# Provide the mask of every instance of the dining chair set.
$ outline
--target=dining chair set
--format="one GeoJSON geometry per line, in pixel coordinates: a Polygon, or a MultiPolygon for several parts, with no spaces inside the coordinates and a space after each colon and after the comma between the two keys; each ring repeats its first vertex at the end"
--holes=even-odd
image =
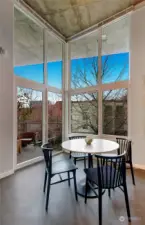
{"type": "MultiPolygon", "coordinates": [[[[84,171],[86,175],[85,203],[87,203],[87,197],[88,199],[87,192],[89,187],[94,193],[94,194],[98,199],[98,205],[99,225],[102,225],[102,197],[106,190],[108,191],[108,196],[111,197],[111,190],[116,190],[114,189],[119,188],[123,191],[125,199],[127,214],[129,223],[131,221],[131,217],[129,203],[128,193],[127,189],[126,170],[128,168],[130,168],[131,172],[133,185],[135,185],[135,181],[133,168],[132,161],[132,148],[131,141],[124,138],[116,138],[116,142],[119,144],[119,148],[116,154],[110,154],[92,155],[96,161],[96,166],[93,166],[93,162],[91,168],[87,168],[87,160],[88,156],[87,154],[70,152],[68,159],[64,160],[57,161],[53,163],[52,157],[52,153],[53,149],[50,143],[42,145],[42,149],[44,156],[46,166],[45,168],[44,189],[43,187],[44,194],[46,190],[46,203],[45,208],[47,212],[48,208],[49,198],[50,193],[50,189],[51,185],[67,181],[70,187],[70,180],[73,179],[74,183],[74,188],[76,201],[78,201],[77,188],[76,174],[76,170],[78,169],[76,165],[79,160],[84,160],[84,171]],[[51,180],[55,175],[59,175],[60,180],[56,182],[52,183],[51,184],[51,180]],[[61,174],[66,174],[67,178],[63,179],[61,174]]],[[[85,138],[85,136],[75,136],[68,138],[71,140],[85,138]]]]}

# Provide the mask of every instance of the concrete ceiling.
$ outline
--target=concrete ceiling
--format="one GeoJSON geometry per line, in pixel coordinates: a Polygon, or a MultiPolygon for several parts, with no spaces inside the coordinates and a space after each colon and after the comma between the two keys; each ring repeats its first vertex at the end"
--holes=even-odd
{"type": "MultiPolygon", "coordinates": [[[[14,51],[15,65],[26,65],[42,63],[43,61],[43,30],[29,18],[21,12],[15,9],[14,13],[15,17],[14,28],[14,51]]],[[[103,33],[106,37],[106,40],[102,42],[102,54],[109,54],[125,52],[129,52],[129,15],[123,18],[109,24],[103,28],[103,33]]],[[[81,58],[86,57],[97,56],[98,50],[98,32],[93,32],[93,33],[71,43],[71,58],[81,58]]],[[[47,54],[47,61],[57,61],[62,60],[62,44],[55,38],[48,33],[47,40],[47,45],[48,49],[47,54]]]]}
{"type": "Polygon", "coordinates": [[[132,5],[134,5],[144,0],[24,0],[24,2],[40,15],[40,16],[48,22],[62,34],[66,37],[69,37],[105,19],[123,10],[132,5]]]}
{"type": "MultiPolygon", "coordinates": [[[[21,12],[16,9],[14,11],[14,20],[15,18],[14,25],[14,61],[15,65],[26,65],[42,63],[43,61],[43,29],[40,27],[21,12]]],[[[55,61],[62,60],[62,44],[55,38],[49,34],[47,36],[47,49],[48,47],[47,53],[47,57],[48,61],[55,61]]]]}

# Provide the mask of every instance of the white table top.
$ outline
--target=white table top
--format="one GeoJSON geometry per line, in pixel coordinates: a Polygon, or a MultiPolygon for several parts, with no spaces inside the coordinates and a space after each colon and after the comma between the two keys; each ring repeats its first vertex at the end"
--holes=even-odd
{"type": "Polygon", "coordinates": [[[85,141],[85,139],[72,139],[74,140],[69,140],[62,143],[62,147],[66,150],[68,150],[74,152],[88,153],[95,154],[99,154],[108,153],[118,149],[119,148],[119,144],[113,141],[111,141],[103,139],[93,139],[91,145],[87,145],[85,141]]]}

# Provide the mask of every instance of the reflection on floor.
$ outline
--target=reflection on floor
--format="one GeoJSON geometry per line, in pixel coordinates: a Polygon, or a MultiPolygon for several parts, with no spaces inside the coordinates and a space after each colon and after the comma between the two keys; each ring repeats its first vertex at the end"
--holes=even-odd
{"type": "MultiPolygon", "coordinates": [[[[84,198],[79,196],[79,202],[76,203],[74,195],[73,184],[72,180],[70,189],[67,182],[51,186],[49,208],[48,213],[45,213],[45,197],[43,193],[44,165],[43,162],[33,166],[17,171],[16,174],[0,181],[0,224],[3,225],[63,225],[67,224],[70,225],[94,225],[98,224],[98,199],[89,199],[86,205],[84,203],[84,198]]],[[[145,184],[145,173],[143,172],[135,171],[136,179],[136,186],[134,187],[131,180],[130,171],[128,171],[127,180],[130,204],[132,219],[132,225],[145,225],[145,215],[144,211],[145,205],[145,194],[144,190],[145,184]]],[[[103,196],[103,225],[127,225],[126,211],[124,197],[120,189],[116,189],[114,192],[113,190],[111,199],[108,198],[108,193],[106,192],[103,196]],[[124,223],[119,221],[120,216],[124,216],[124,223]]],[[[77,164],[79,168],[77,171],[77,181],[82,179],[84,177],[83,166],[82,162],[78,162],[77,164]]],[[[55,155],[54,160],[60,159],[60,157],[55,155]]]]}
{"type": "Polygon", "coordinates": [[[27,147],[23,147],[21,153],[18,153],[17,156],[17,162],[18,164],[22,162],[24,162],[37,157],[42,156],[42,151],[40,147],[39,146],[29,145],[25,146],[27,147]]]}
{"type": "MultiPolygon", "coordinates": [[[[18,153],[17,156],[17,164],[33,159],[40,156],[43,156],[42,151],[40,146],[36,146],[32,144],[28,145],[26,147],[22,147],[22,149],[21,153],[18,153]]],[[[62,149],[61,150],[60,144],[55,146],[54,147],[54,152],[61,151],[62,149]]]]}

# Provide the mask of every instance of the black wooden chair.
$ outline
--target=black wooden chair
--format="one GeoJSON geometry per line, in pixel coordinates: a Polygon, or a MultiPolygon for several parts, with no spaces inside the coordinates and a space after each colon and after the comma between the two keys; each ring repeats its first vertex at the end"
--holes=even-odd
{"type": "Polygon", "coordinates": [[[56,184],[59,183],[66,181],[68,181],[69,187],[70,185],[70,179],[74,179],[74,183],[75,195],[76,201],[78,200],[77,193],[76,175],[76,171],[77,167],[76,167],[71,159],[57,161],[53,163],[52,160],[52,151],[53,151],[52,147],[50,143],[48,143],[41,146],[43,152],[46,165],[45,172],[44,185],[43,190],[45,193],[46,185],[47,185],[46,205],[46,211],[48,210],[48,206],[50,190],[50,185],[56,184]],[[55,176],[55,175],[59,175],[60,179],[59,181],[52,183],[51,182],[51,178],[55,176]],[[67,173],[68,178],[64,179],[62,179],[61,174],[64,174],[62,173],[67,173]],[[74,174],[73,175],[72,178],[70,178],[70,173],[74,174]]]}
{"type": "MultiPolygon", "coordinates": [[[[74,162],[75,166],[76,165],[76,161],[84,160],[84,168],[86,168],[86,160],[88,157],[88,155],[83,153],[80,153],[70,152],[70,156],[69,154],[70,158],[73,158],[74,162]]],[[[68,138],[70,139],[68,140],[79,139],[83,139],[87,137],[85,136],[72,136],[68,138]]]]}
{"type": "Polygon", "coordinates": [[[97,166],[98,167],[94,168],[85,169],[86,177],[86,186],[85,203],[87,203],[87,193],[88,187],[90,187],[96,195],[98,198],[99,221],[99,225],[102,225],[102,196],[106,189],[107,190],[110,197],[110,191],[111,189],[120,188],[124,193],[128,218],[129,223],[131,220],[130,209],[129,204],[127,187],[126,180],[126,165],[125,161],[126,153],[123,154],[118,156],[106,156],[96,155],[97,162],[97,166]],[[98,193],[96,192],[96,188],[97,186],[98,193]],[[116,166],[114,168],[114,161],[116,166]]]}
{"type": "MultiPolygon", "coordinates": [[[[130,167],[129,168],[130,168],[132,177],[133,185],[135,185],[135,180],[133,167],[132,160],[132,148],[131,141],[124,138],[116,138],[117,143],[119,144],[118,155],[122,154],[125,150],[126,151],[126,155],[125,160],[126,164],[129,164],[130,167]]],[[[128,170],[128,167],[126,167],[127,168],[128,170]]]]}

